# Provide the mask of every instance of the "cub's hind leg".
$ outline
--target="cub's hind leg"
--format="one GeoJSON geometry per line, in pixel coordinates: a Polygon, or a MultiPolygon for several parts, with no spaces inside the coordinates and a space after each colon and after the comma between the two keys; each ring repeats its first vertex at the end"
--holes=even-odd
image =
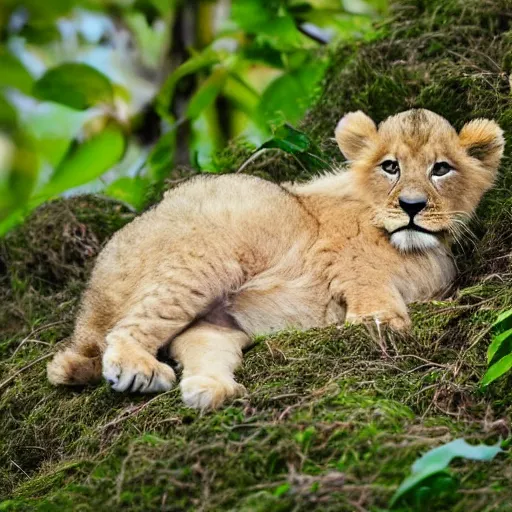
{"type": "Polygon", "coordinates": [[[200,321],[175,338],[171,343],[170,352],[172,357],[183,365],[183,373],[180,385],[184,402],[191,407],[203,410],[219,407],[224,401],[241,396],[245,393],[245,388],[234,380],[234,371],[242,362],[242,350],[250,344],[250,337],[239,329],[219,326],[205,321],[200,321]]]}
{"type": "Polygon", "coordinates": [[[115,391],[152,392],[166,391],[171,388],[175,380],[174,372],[170,367],[156,359],[157,350],[164,346],[185,330],[199,318],[208,313],[217,300],[239,285],[241,275],[238,265],[225,261],[215,265],[204,260],[187,265],[187,268],[176,268],[161,278],[162,283],[146,287],[131,309],[114,327],[106,337],[106,348],[103,358],[103,375],[115,391]]]}
{"type": "Polygon", "coordinates": [[[195,295],[188,289],[177,289],[171,285],[161,285],[150,291],[116,324],[106,337],[106,348],[103,358],[103,376],[115,391],[148,392],[160,392],[170,390],[176,379],[174,372],[170,366],[157,360],[156,356],[158,349],[167,343],[190,324],[205,306],[203,295],[195,295]]]}

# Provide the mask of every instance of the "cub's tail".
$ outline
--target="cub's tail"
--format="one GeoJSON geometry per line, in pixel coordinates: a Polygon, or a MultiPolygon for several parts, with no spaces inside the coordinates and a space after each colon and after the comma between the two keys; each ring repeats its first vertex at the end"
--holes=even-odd
{"type": "Polygon", "coordinates": [[[72,386],[100,382],[102,375],[101,352],[99,345],[90,342],[86,344],[73,343],[66,348],[57,352],[53,359],[47,364],[47,374],[49,382],[55,385],[68,385],[72,386]]]}

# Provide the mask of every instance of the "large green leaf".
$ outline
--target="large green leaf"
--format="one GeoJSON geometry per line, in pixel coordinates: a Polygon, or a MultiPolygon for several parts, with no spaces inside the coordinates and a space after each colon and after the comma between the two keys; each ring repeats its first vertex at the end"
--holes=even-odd
{"type": "Polygon", "coordinates": [[[474,446],[469,444],[463,439],[458,439],[428,451],[412,465],[412,474],[404,480],[395,493],[390,502],[390,507],[394,506],[400,498],[431,476],[439,473],[443,473],[448,469],[449,465],[454,458],[463,458],[471,460],[484,461],[489,461],[502,451],[499,444],[490,446],[482,444],[474,446]]]}
{"type": "Polygon", "coordinates": [[[235,0],[232,5],[231,17],[235,23],[245,31],[248,32],[257,32],[261,26],[263,26],[274,17],[278,16],[277,4],[273,4],[265,0],[235,0]]]}
{"type": "Polygon", "coordinates": [[[64,63],[48,71],[34,84],[33,91],[34,95],[42,100],[51,101],[62,104],[77,110],[84,110],[92,106],[103,103],[112,103],[114,98],[114,90],[108,78],[102,73],[89,65],[81,63],[64,63]]]}
{"type": "Polygon", "coordinates": [[[257,29],[257,38],[260,42],[269,44],[273,47],[281,51],[289,51],[298,48],[304,47],[309,41],[297,28],[292,17],[288,15],[282,15],[270,20],[257,29]]]}
{"type": "Polygon", "coordinates": [[[58,166],[62,159],[66,154],[72,142],[79,134],[84,124],[90,117],[89,112],[83,111],[78,111],[56,103],[50,102],[40,103],[33,111],[27,113],[23,121],[24,128],[33,136],[36,150],[55,168],[58,166]]]}
{"type": "Polygon", "coordinates": [[[288,124],[284,124],[274,131],[273,138],[263,144],[259,149],[274,148],[282,149],[284,151],[291,154],[299,154],[307,151],[313,146],[312,142],[306,134],[294,128],[288,124]]]}
{"type": "Polygon", "coordinates": [[[512,367],[512,310],[508,310],[501,313],[493,324],[493,328],[497,333],[492,339],[487,351],[487,360],[489,368],[482,379],[481,385],[485,387],[509,371],[512,367]]]}
{"type": "Polygon", "coordinates": [[[493,338],[487,352],[487,360],[488,364],[492,364],[502,357],[512,352],[512,328],[506,331],[499,334],[493,338]]]}
{"type": "Polygon", "coordinates": [[[481,385],[485,387],[512,369],[512,353],[508,354],[499,360],[489,368],[482,379],[481,385]]]}
{"type": "Polygon", "coordinates": [[[34,80],[30,74],[16,57],[4,49],[0,48],[0,87],[6,86],[15,88],[28,95],[31,91],[34,80]]]}
{"type": "Polygon", "coordinates": [[[324,158],[321,151],[310,139],[306,134],[294,128],[288,124],[283,124],[274,130],[273,137],[265,142],[259,147],[252,154],[241,166],[238,170],[239,173],[250,163],[260,156],[266,149],[278,149],[294,156],[305,170],[309,170],[320,169],[328,167],[328,163],[324,158]]]}
{"type": "Polygon", "coordinates": [[[294,70],[284,74],[272,81],[262,94],[259,109],[260,114],[267,122],[276,124],[284,122],[295,123],[302,119],[307,109],[311,104],[314,98],[326,68],[326,63],[322,58],[304,63],[294,70]]]}
{"type": "Polygon", "coordinates": [[[259,111],[261,117],[265,119],[270,123],[276,124],[284,122],[295,123],[299,121],[303,115],[304,107],[307,103],[307,99],[300,83],[292,74],[284,74],[270,83],[261,96],[259,111]]]}
{"type": "Polygon", "coordinates": [[[238,0],[233,3],[232,10],[232,19],[241,29],[250,34],[254,34],[260,43],[266,43],[278,50],[286,51],[301,47],[305,44],[306,39],[297,28],[292,16],[276,3],[269,2],[265,0],[238,0]]]}
{"type": "Polygon", "coordinates": [[[51,197],[91,181],[103,174],[119,161],[123,155],[125,147],[125,140],[123,132],[117,125],[111,124],[95,136],[74,148],[64,159],[57,168],[50,181],[37,196],[42,197],[51,197]]]}
{"type": "Polygon", "coordinates": [[[512,328],[512,309],[502,312],[493,324],[493,327],[497,329],[499,332],[504,331],[512,328]]]}
{"type": "Polygon", "coordinates": [[[155,108],[160,117],[167,120],[172,123],[174,120],[170,113],[172,101],[177,83],[184,77],[209,67],[221,61],[221,54],[211,49],[207,49],[201,53],[190,58],[169,75],[156,99],[156,104],[155,108]]]}
{"type": "Polygon", "coordinates": [[[324,169],[328,167],[328,162],[322,152],[311,140],[307,135],[297,130],[288,124],[284,124],[274,131],[274,137],[263,144],[259,149],[277,148],[295,156],[297,160],[301,163],[303,167],[309,170],[324,169]]]}

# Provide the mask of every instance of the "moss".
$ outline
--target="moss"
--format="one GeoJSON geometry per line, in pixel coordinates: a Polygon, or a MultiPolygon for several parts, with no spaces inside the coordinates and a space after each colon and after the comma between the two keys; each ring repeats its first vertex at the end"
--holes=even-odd
{"type": "MultiPolygon", "coordinates": [[[[248,353],[239,378],[249,388],[249,396],[216,413],[201,415],[182,406],[177,390],[154,397],[118,395],[103,386],[72,391],[52,388],[45,380],[45,360],[31,364],[51,352],[55,344],[70,334],[78,298],[98,250],[110,235],[133,216],[117,204],[90,197],[54,202],[37,211],[25,225],[0,242],[0,497],[0,510],[219,510],[256,511],[320,510],[324,511],[385,510],[389,499],[417,456],[432,447],[460,436],[476,442],[490,442],[509,437],[512,408],[512,377],[503,378],[484,392],[478,386],[486,365],[489,326],[500,310],[512,307],[512,201],[512,160],[510,156],[512,108],[509,79],[512,59],[510,0],[408,0],[397,3],[391,22],[382,26],[383,38],[371,43],[330,49],[332,61],[320,99],[301,126],[335,163],[341,156],[328,139],[341,114],[360,107],[379,121],[401,109],[422,105],[444,115],[459,128],[470,118],[484,116],[496,119],[506,131],[507,149],[498,186],[484,201],[473,229],[476,238],[457,247],[460,275],[449,300],[413,306],[414,331],[406,338],[355,326],[298,332],[286,332],[263,339],[248,353]]],[[[422,503],[403,503],[397,510],[510,511],[512,464],[510,450],[489,464],[460,462],[453,466],[460,490],[422,503]]],[[[270,152],[248,167],[248,172],[276,179],[303,178],[308,174],[288,156],[270,152]]],[[[237,145],[218,157],[218,166],[235,171],[247,155],[247,148],[237,145]]],[[[189,171],[178,169],[169,186],[189,171]]],[[[151,191],[153,201],[161,196],[161,190],[151,191]]]]}

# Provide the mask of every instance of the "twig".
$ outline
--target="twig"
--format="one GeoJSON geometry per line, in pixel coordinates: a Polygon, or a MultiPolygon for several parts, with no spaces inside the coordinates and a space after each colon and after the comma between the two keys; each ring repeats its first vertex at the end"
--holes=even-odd
{"type": "Polygon", "coordinates": [[[29,478],[31,477],[17,464],[14,460],[10,459],[11,463],[13,464],[23,473],[29,478]]]}
{"type": "MultiPolygon", "coordinates": [[[[99,427],[99,429],[104,430],[109,427],[114,426],[122,422],[127,419],[136,414],[148,406],[148,405],[164,396],[165,396],[174,391],[174,389],[160,394],[156,396],[144,403],[128,412],[125,411],[121,416],[115,419],[104,425],[99,427]]],[[[175,420],[179,420],[176,417],[175,420]]]]}
{"type": "Polygon", "coordinates": [[[44,355],[38,358],[22,368],[9,377],[1,383],[0,384],[0,390],[3,388],[10,382],[20,374],[31,367],[43,360],[53,356],[54,352],[52,350],[52,352],[44,355]]]}
{"type": "Polygon", "coordinates": [[[276,148],[263,148],[254,152],[249,158],[245,160],[235,173],[240,173],[249,165],[260,156],[264,153],[267,152],[272,149],[278,149],[276,148]]]}
{"type": "Polygon", "coordinates": [[[33,329],[20,343],[14,351],[9,359],[10,361],[27,341],[32,341],[33,336],[53,327],[59,325],[67,323],[67,322],[62,320],[58,321],[52,323],[41,326],[37,329],[33,329]]]}

